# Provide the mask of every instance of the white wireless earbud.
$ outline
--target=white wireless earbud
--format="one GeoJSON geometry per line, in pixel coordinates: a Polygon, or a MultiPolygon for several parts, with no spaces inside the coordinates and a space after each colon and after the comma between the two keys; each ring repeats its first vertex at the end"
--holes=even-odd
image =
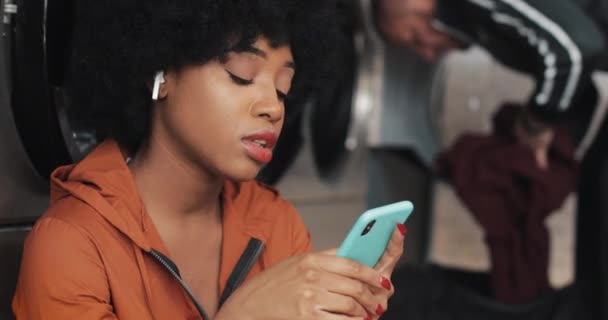
{"type": "Polygon", "coordinates": [[[158,71],[155,75],[154,79],[154,83],[152,95],[152,99],[155,101],[158,100],[160,88],[160,84],[165,83],[164,72],[162,71],[158,71]]]}

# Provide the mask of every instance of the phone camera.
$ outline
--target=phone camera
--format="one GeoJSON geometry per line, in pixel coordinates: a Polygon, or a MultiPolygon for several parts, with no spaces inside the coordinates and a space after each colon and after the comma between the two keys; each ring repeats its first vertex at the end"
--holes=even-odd
{"type": "Polygon", "coordinates": [[[369,233],[369,232],[373,227],[376,222],[376,220],[374,220],[367,224],[367,225],[361,234],[361,236],[364,236],[369,233]]]}

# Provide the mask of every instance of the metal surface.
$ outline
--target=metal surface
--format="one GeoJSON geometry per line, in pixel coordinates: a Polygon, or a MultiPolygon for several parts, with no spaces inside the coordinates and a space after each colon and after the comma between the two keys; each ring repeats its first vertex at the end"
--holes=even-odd
{"type": "Polygon", "coordinates": [[[353,109],[351,115],[351,123],[345,145],[348,150],[353,151],[365,144],[366,138],[368,132],[369,118],[374,107],[382,104],[380,92],[382,88],[382,76],[384,69],[383,49],[382,42],[374,31],[373,20],[371,16],[371,0],[361,0],[359,3],[362,29],[357,32],[354,36],[355,42],[355,49],[358,63],[354,90],[353,91],[353,109]]]}
{"type": "Polygon", "coordinates": [[[0,260],[3,263],[0,263],[0,319],[5,320],[14,319],[11,309],[11,303],[15,288],[22,254],[22,247],[26,236],[30,229],[28,226],[22,226],[20,227],[11,227],[0,229],[0,251],[1,255],[0,260]]]}
{"type": "Polygon", "coordinates": [[[438,150],[437,133],[433,124],[436,115],[431,113],[437,109],[431,106],[437,72],[439,65],[427,63],[411,51],[384,43],[383,57],[385,66],[382,77],[383,84],[380,91],[382,103],[375,107],[371,115],[368,141],[370,146],[378,148],[408,148],[416,151],[418,156],[427,166],[431,165],[433,158],[438,150]]]}
{"type": "Polygon", "coordinates": [[[11,102],[15,124],[24,148],[33,165],[42,177],[47,178],[53,169],[60,165],[71,162],[71,158],[64,142],[64,137],[57,115],[57,107],[55,99],[56,88],[63,84],[65,67],[69,54],[68,47],[71,22],[69,1],[28,0],[18,2],[19,10],[12,24],[14,35],[11,61],[13,69],[11,74],[13,79],[11,102]]]}
{"type": "Polygon", "coordinates": [[[12,0],[6,0],[4,4],[3,17],[3,23],[8,24],[10,24],[12,20],[12,16],[16,14],[18,11],[18,5],[14,4],[12,0]]]}
{"type": "Polygon", "coordinates": [[[441,78],[440,65],[428,63],[409,50],[389,44],[381,38],[374,25],[370,0],[360,0],[364,29],[357,49],[360,56],[359,75],[355,92],[355,99],[351,133],[346,145],[352,148],[362,144],[376,148],[398,148],[414,150],[419,158],[429,167],[438,148],[437,132],[434,121],[437,117],[435,112],[440,111],[442,104],[435,101],[433,94],[437,88],[441,89],[441,78]]]}
{"type": "Polygon", "coordinates": [[[47,204],[47,184],[37,173],[29,160],[17,131],[11,106],[12,83],[11,79],[12,71],[12,61],[8,53],[12,52],[12,33],[9,26],[2,24],[0,28],[3,36],[0,40],[0,86],[0,223],[14,223],[32,221],[42,213],[47,204]]]}

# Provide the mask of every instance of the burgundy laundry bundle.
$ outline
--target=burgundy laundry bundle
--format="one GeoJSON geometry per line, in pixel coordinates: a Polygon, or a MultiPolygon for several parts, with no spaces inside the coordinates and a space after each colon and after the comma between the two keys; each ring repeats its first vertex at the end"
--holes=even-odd
{"type": "Polygon", "coordinates": [[[562,206],[565,199],[575,189],[578,166],[574,157],[575,145],[563,131],[556,129],[549,155],[549,168],[543,171],[536,165],[533,153],[530,149],[518,143],[513,135],[513,126],[520,111],[520,106],[505,105],[495,115],[493,120],[494,130],[490,135],[468,134],[461,136],[451,148],[439,156],[436,163],[440,175],[453,186],[457,194],[483,229],[491,260],[491,288],[497,300],[504,303],[517,304],[530,302],[550,290],[548,278],[549,248],[549,235],[544,223],[547,217],[562,206]]]}

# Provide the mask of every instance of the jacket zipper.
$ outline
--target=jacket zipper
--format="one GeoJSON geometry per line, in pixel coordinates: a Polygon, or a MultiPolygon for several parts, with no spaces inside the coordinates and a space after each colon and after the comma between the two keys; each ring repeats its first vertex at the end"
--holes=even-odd
{"type": "MultiPolygon", "coordinates": [[[[218,309],[219,309],[230,296],[242,283],[259,257],[264,248],[264,243],[258,239],[252,238],[249,242],[245,250],[239,259],[228,280],[225,288],[220,299],[218,309]]],[[[176,265],[167,257],[161,253],[153,249],[149,253],[172,275],[186,292],[204,320],[210,320],[203,307],[183,280],[176,265]]]]}
{"type": "Polygon", "coordinates": [[[264,248],[264,243],[258,239],[252,238],[249,242],[245,250],[239,259],[236,265],[228,279],[226,285],[219,302],[219,309],[230,296],[243,282],[260,255],[264,248]]]}
{"type": "Polygon", "coordinates": [[[192,301],[195,305],[199,313],[204,320],[210,320],[201,304],[198,301],[194,295],[191,290],[182,279],[177,268],[173,262],[168,258],[156,250],[152,249],[149,253],[158,261],[159,261],[179,283],[186,292],[192,301]]]}

